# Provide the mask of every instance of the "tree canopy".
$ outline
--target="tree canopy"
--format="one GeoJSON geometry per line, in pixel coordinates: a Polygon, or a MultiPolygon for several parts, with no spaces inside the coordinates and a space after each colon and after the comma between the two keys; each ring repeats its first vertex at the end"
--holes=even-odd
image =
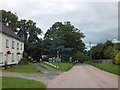
{"type": "Polygon", "coordinates": [[[68,56],[66,57],[71,57],[69,56],[73,57],[74,54],[79,51],[82,52],[83,52],[85,48],[85,44],[83,43],[82,38],[84,38],[85,37],[83,33],[79,32],[81,31],[75,27],[69,22],[61,23],[63,22],[57,22],[53,24],[52,27],[50,27],[45,34],[44,39],[45,42],[47,42],[46,46],[47,50],[47,53],[48,51],[50,56],[55,56],[56,58],[56,54],[58,50],[60,52],[60,56],[63,57],[68,56]]]}
{"type": "Polygon", "coordinates": [[[12,30],[16,30],[17,20],[18,22],[18,17],[15,13],[14,15],[11,11],[0,10],[1,13],[2,11],[2,23],[7,26],[9,26],[12,30]]]}
{"type": "Polygon", "coordinates": [[[27,55],[27,57],[30,57],[35,60],[39,60],[42,55],[48,55],[50,57],[56,57],[57,53],[58,50],[59,52],[60,57],[64,60],[68,60],[69,57],[74,57],[74,55],[78,52],[83,53],[85,49],[85,45],[81,38],[83,38],[85,37],[83,33],[77,28],[69,22],[63,22],[65,23],[59,22],[55,22],[47,31],[44,36],[44,39],[38,37],[42,34],[42,30],[38,27],[37,27],[35,22],[31,20],[21,19],[18,18],[18,16],[10,11],[1,10],[2,14],[2,20],[3,24],[9,27],[24,41],[25,45],[25,51],[27,55]]]}
{"type": "Polygon", "coordinates": [[[27,53],[28,57],[32,57],[31,58],[39,60],[41,56],[41,51],[42,53],[41,49],[41,45],[42,39],[38,37],[38,36],[42,34],[42,30],[38,27],[37,27],[35,22],[31,20],[21,19],[19,20],[18,16],[10,11],[1,10],[2,14],[2,23],[13,30],[15,32],[16,32],[19,37],[24,41],[25,45],[25,52],[27,53]]]}
{"type": "Polygon", "coordinates": [[[109,40],[104,43],[98,44],[96,46],[92,47],[91,52],[93,60],[94,59],[113,59],[113,61],[116,54],[117,54],[120,49],[120,43],[111,43],[113,42],[109,40]]]}

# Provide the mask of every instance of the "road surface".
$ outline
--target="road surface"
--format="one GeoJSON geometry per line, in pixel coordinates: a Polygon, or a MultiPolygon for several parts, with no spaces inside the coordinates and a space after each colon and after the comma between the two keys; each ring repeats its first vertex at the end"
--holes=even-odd
{"type": "Polygon", "coordinates": [[[116,75],[111,74],[96,68],[90,65],[85,64],[82,64],[74,66],[71,70],[62,74],[58,76],[54,79],[50,81],[49,82],[47,88],[118,88],[118,76],[116,75]]]}

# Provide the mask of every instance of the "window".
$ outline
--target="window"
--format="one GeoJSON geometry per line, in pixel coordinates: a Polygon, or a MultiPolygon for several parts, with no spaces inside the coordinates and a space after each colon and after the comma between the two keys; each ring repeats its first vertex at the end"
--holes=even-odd
{"type": "Polygon", "coordinates": [[[22,43],[21,45],[21,51],[22,49],[22,43]]]}
{"type": "Polygon", "coordinates": [[[6,39],[6,48],[10,48],[8,46],[8,39],[6,39]]]}
{"type": "Polygon", "coordinates": [[[12,49],[14,49],[14,41],[12,41],[12,49]]]}
{"type": "Polygon", "coordinates": [[[19,50],[19,43],[17,43],[17,50],[19,50]]]}
{"type": "Polygon", "coordinates": [[[12,53],[12,62],[14,62],[14,53],[12,53]]]}

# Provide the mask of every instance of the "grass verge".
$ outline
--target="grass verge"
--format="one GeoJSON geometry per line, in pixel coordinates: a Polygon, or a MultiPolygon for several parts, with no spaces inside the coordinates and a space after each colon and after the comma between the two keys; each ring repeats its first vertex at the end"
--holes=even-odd
{"type": "MultiPolygon", "coordinates": [[[[38,73],[37,69],[36,68],[36,67],[31,64],[26,64],[28,65],[22,65],[14,66],[10,68],[9,68],[2,70],[8,72],[12,72],[25,73],[38,73]]],[[[39,73],[42,73],[40,70],[39,73]]]]}
{"type": "Polygon", "coordinates": [[[120,76],[120,72],[119,68],[120,70],[120,65],[110,64],[97,63],[91,62],[86,62],[86,63],[96,67],[102,70],[106,71],[110,73],[115,74],[120,76]]]}
{"type": "Polygon", "coordinates": [[[42,64],[40,62],[39,66],[47,70],[49,69],[47,68],[42,64]]]}
{"type": "Polygon", "coordinates": [[[59,63],[55,62],[48,62],[51,64],[46,64],[54,68],[62,71],[66,71],[70,70],[73,66],[73,63],[67,63],[63,62],[59,63]],[[49,65],[52,64],[54,66],[49,65]]]}
{"type": "MultiPolygon", "coordinates": [[[[2,86],[3,90],[8,90],[7,89],[8,88],[20,88],[22,89],[20,90],[24,90],[21,88],[38,88],[41,90],[40,88],[44,88],[42,90],[46,88],[46,85],[44,83],[33,80],[25,79],[21,78],[9,77],[4,77],[3,75],[2,80],[2,86]],[[6,88],[6,89],[5,89],[5,88],[6,88]]],[[[13,89],[11,89],[11,90],[12,90],[13,89]]]]}

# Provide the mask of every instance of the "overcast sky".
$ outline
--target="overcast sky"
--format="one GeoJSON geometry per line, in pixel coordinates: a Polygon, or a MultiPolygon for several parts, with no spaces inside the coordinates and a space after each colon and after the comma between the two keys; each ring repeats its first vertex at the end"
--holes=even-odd
{"type": "Polygon", "coordinates": [[[90,42],[91,42],[94,44],[104,42],[107,40],[111,40],[119,38],[118,37],[118,3],[117,1],[119,0],[106,0],[102,1],[96,0],[10,0],[0,0],[0,9],[3,9],[8,11],[12,11],[12,12],[17,14],[17,16],[21,19],[30,19],[37,23],[37,27],[38,26],[42,29],[44,33],[48,30],[47,29],[51,27],[55,22],[60,21],[62,22],[67,21],[71,21],[72,24],[83,32],[86,37],[85,38],[83,41],[87,44],[86,45],[90,42]],[[90,1],[92,2],[87,2],[90,1]]]}

